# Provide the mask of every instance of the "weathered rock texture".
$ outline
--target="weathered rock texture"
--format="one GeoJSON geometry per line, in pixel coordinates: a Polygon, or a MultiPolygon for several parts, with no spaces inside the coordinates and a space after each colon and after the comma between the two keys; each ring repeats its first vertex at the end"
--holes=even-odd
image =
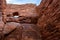
{"type": "Polygon", "coordinates": [[[60,0],[42,0],[41,4],[37,7],[38,11],[40,15],[40,17],[37,24],[39,27],[41,32],[40,32],[42,36],[42,39],[45,40],[60,40],[60,0]]]}
{"type": "Polygon", "coordinates": [[[2,38],[4,34],[3,35],[3,30],[4,26],[3,17],[2,17],[4,12],[3,12],[6,6],[5,7],[5,3],[6,5],[5,0],[0,0],[0,39],[1,40],[1,38],[2,38]]]}
{"type": "Polygon", "coordinates": [[[20,5],[16,5],[8,4],[7,6],[5,0],[0,0],[1,3],[0,8],[0,40],[60,40],[60,0],[42,0],[41,4],[40,5],[36,7],[37,6],[32,4],[20,5]],[[37,20],[38,18],[38,22],[37,20]],[[37,26],[36,24],[37,22],[37,26]]]}
{"type": "Polygon", "coordinates": [[[23,22],[28,23],[36,23],[36,22],[38,15],[36,9],[36,5],[34,4],[27,4],[21,5],[11,4],[7,4],[7,6],[4,12],[5,12],[4,15],[5,15],[4,18],[4,22],[16,22],[25,23],[23,22]],[[15,17],[18,16],[17,18],[15,17]]]}
{"type": "MultiPolygon", "coordinates": [[[[2,18],[3,16],[4,25],[2,24],[0,24],[1,27],[1,25],[4,26],[0,28],[2,29],[3,28],[2,34],[3,32],[2,36],[3,36],[5,37],[0,39],[7,40],[40,40],[40,34],[37,32],[35,32],[39,29],[37,28],[37,29],[33,27],[36,27],[37,20],[38,16],[36,9],[36,5],[32,4],[18,5],[9,4],[6,6],[6,10],[5,8],[4,11],[2,18]],[[36,36],[36,37],[35,38],[35,36],[36,36]]],[[[1,23],[2,23],[2,22],[1,21],[1,23]]]]}
{"type": "Polygon", "coordinates": [[[5,35],[5,40],[40,40],[41,39],[40,35],[37,30],[39,30],[35,28],[39,28],[35,26],[37,25],[31,24],[21,24],[21,26],[19,26],[9,34],[8,33],[6,37],[5,35]]]}
{"type": "Polygon", "coordinates": [[[18,12],[19,16],[23,16],[30,17],[36,17],[38,15],[36,11],[36,5],[34,4],[25,4],[21,5],[13,4],[7,4],[6,10],[6,14],[9,15],[9,14],[13,15],[13,13],[18,12]]]}

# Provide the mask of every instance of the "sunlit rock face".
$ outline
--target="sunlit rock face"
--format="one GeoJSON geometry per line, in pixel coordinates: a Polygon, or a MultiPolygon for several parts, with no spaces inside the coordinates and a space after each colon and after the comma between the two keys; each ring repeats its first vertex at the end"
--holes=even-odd
{"type": "Polygon", "coordinates": [[[60,0],[42,0],[41,4],[37,7],[37,9],[40,15],[40,17],[37,24],[39,27],[41,31],[42,39],[45,40],[60,40],[60,0]]]}
{"type": "Polygon", "coordinates": [[[5,14],[3,15],[6,15],[4,19],[5,23],[6,21],[10,22],[14,22],[27,23],[35,23],[36,24],[38,16],[39,16],[37,13],[36,9],[36,5],[34,4],[25,4],[21,5],[11,4],[7,4],[7,6],[5,10],[5,14]]]}
{"type": "Polygon", "coordinates": [[[21,5],[13,4],[7,4],[6,13],[7,14],[12,14],[12,16],[14,12],[18,12],[19,14],[19,16],[23,16],[30,17],[34,17],[38,16],[37,12],[36,11],[36,5],[34,4],[25,4],[21,5]],[[9,10],[9,11],[8,12],[8,10],[9,10]]]}

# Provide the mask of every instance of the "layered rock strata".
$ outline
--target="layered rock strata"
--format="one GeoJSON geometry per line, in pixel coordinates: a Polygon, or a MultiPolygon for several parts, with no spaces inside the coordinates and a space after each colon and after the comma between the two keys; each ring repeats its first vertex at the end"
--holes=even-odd
{"type": "Polygon", "coordinates": [[[37,9],[40,15],[40,17],[37,24],[39,27],[41,32],[40,32],[42,36],[42,39],[45,40],[60,40],[60,0],[42,0],[41,4],[37,7],[37,9]]]}

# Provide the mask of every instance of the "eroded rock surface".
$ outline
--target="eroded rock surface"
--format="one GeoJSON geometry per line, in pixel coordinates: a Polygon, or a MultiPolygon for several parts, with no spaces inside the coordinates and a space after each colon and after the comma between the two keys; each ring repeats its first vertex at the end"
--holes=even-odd
{"type": "Polygon", "coordinates": [[[41,36],[37,30],[39,30],[35,28],[39,28],[35,26],[37,25],[33,24],[20,24],[21,26],[16,28],[16,30],[15,30],[6,36],[5,35],[5,40],[14,40],[12,39],[17,40],[41,40],[41,36]]]}
{"type": "Polygon", "coordinates": [[[45,40],[60,40],[60,0],[42,0],[41,4],[37,7],[38,9],[38,11],[40,15],[40,17],[37,24],[40,28],[41,32],[40,32],[42,36],[42,39],[45,40]]]}
{"type": "Polygon", "coordinates": [[[42,0],[41,4],[40,5],[36,7],[36,5],[27,4],[25,5],[13,5],[11,4],[7,5],[7,8],[4,0],[3,1],[1,0],[0,1],[2,5],[0,5],[0,32],[1,32],[0,36],[0,40],[60,40],[60,0],[42,0]],[[36,9],[37,7],[37,11],[36,9]],[[3,12],[3,16],[2,14],[3,12]]]}
{"type": "Polygon", "coordinates": [[[22,27],[21,26],[19,23],[11,22],[10,23],[6,23],[4,29],[3,33],[6,34],[7,34],[14,30],[18,27],[22,27]]]}

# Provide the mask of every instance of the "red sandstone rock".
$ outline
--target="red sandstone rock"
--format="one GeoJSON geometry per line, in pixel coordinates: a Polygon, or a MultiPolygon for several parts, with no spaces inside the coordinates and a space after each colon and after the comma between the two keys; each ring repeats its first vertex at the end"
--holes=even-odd
{"type": "Polygon", "coordinates": [[[36,9],[36,5],[34,4],[28,4],[20,5],[8,4],[4,12],[5,12],[4,16],[4,20],[5,24],[7,22],[14,22],[27,23],[32,23],[36,24],[38,15],[36,9]],[[8,12],[8,10],[9,10],[9,11],[8,12]],[[16,17],[17,16],[19,17],[16,17]]]}
{"type": "Polygon", "coordinates": [[[60,38],[60,20],[59,22],[60,18],[60,0],[42,0],[41,4],[37,7],[38,12],[40,13],[40,17],[37,24],[40,28],[42,35],[42,39],[45,40],[60,40],[59,36],[60,38]]]}
{"type": "Polygon", "coordinates": [[[34,17],[38,16],[38,15],[36,11],[36,5],[34,4],[27,4],[21,5],[11,4],[7,4],[7,6],[5,10],[7,10],[5,12],[6,14],[4,15],[9,15],[9,13],[12,17],[13,15],[13,13],[18,12],[16,13],[20,15],[17,16],[21,16],[30,17],[34,17]],[[8,12],[8,10],[9,10],[9,11],[8,12]]]}
{"type": "Polygon", "coordinates": [[[9,34],[5,37],[5,40],[15,39],[16,40],[18,39],[18,40],[40,40],[41,38],[39,32],[37,30],[38,30],[38,27],[36,27],[36,25],[35,24],[21,24],[21,27],[18,27],[16,28],[17,29],[10,33],[10,34],[9,34]],[[36,29],[37,28],[37,29],[36,29]]]}
{"type": "MultiPolygon", "coordinates": [[[[1,9],[0,9],[0,17],[2,17],[2,19],[0,19],[1,20],[3,19],[6,24],[5,25],[5,27],[4,27],[4,24],[3,21],[0,22],[0,29],[4,28],[4,31],[3,32],[4,34],[8,34],[7,37],[5,37],[5,40],[21,40],[22,39],[22,40],[27,40],[30,39],[30,40],[33,40],[33,38],[35,39],[35,38],[37,38],[37,35],[39,35],[40,36],[41,33],[42,40],[60,40],[60,0],[42,0],[41,4],[39,6],[37,6],[37,10],[36,10],[36,5],[26,4],[26,5],[12,5],[12,4],[11,5],[10,4],[9,5],[7,5],[7,8],[5,9],[6,5],[5,5],[5,0],[2,0],[2,1],[1,0],[0,1],[2,5],[0,5],[0,7],[1,9]],[[20,20],[24,19],[25,17],[33,17],[31,19],[29,18],[32,22],[34,21],[35,22],[34,17],[37,17],[39,15],[40,16],[37,24],[38,26],[35,27],[35,26],[33,27],[31,25],[28,25],[28,28],[26,29],[27,26],[25,25],[25,26],[22,25],[24,28],[20,27],[20,24],[19,23],[15,23],[17,21],[19,22],[20,20]],[[17,19],[12,18],[11,20],[9,19],[10,17],[15,17],[15,16],[24,16],[24,18],[20,19],[20,18],[17,18],[17,19]],[[8,22],[10,21],[14,21],[14,23],[7,23],[7,20],[8,20],[8,22]],[[33,28],[30,28],[29,26],[31,26],[33,28]],[[1,13],[3,13],[4,15],[2,16],[2,14],[1,13]],[[26,35],[29,35],[26,37],[26,35]],[[29,37],[32,37],[32,38],[29,38],[29,37]],[[15,15],[17,13],[17,15],[15,15]],[[15,31],[14,29],[16,29],[15,31]],[[4,9],[4,10],[1,10],[4,9]],[[4,11],[4,12],[1,12],[4,11]],[[22,37],[23,34],[23,37],[22,37]],[[12,27],[12,26],[14,26],[12,27]],[[37,28],[37,27],[39,27],[37,28]],[[33,31],[33,30],[35,30],[33,31]],[[37,33],[35,34],[35,33],[37,33]],[[34,34],[32,35],[32,34],[34,34]],[[36,37],[35,36],[36,35],[36,37]],[[15,14],[14,13],[15,13],[15,14]],[[18,27],[17,27],[18,26],[18,27]],[[40,29],[39,29],[40,28],[40,29]],[[30,30],[29,30],[30,29],[30,30]],[[39,30],[38,29],[39,29],[39,30]],[[14,30],[14,31],[13,31],[14,30]],[[12,32],[13,31],[13,32],[12,32]],[[11,32],[11,33],[10,32],[11,32]],[[10,34],[9,34],[10,33],[10,34]],[[23,39],[22,38],[23,38],[23,39]]],[[[25,20],[23,22],[29,22],[30,23],[30,21],[29,20],[25,20]]],[[[0,34],[0,35],[2,35],[0,34]]],[[[27,18],[26,18],[27,19],[27,18]]],[[[38,37],[39,38],[39,37],[38,37]]],[[[40,40],[40,39],[39,40],[40,40]]]]}
{"type": "MultiPolygon", "coordinates": [[[[22,29],[23,29],[21,25],[18,23],[13,23],[17,25],[15,26],[17,26],[15,30],[12,31],[13,30],[10,30],[11,32],[9,34],[5,35],[5,39],[3,40],[21,40],[22,38],[22,33],[23,33],[22,29]],[[20,26],[19,27],[19,25],[20,25],[20,26]]],[[[14,29],[14,28],[13,27],[13,29],[14,29]]]]}
{"type": "Polygon", "coordinates": [[[1,34],[4,28],[4,22],[2,21],[0,21],[0,32],[1,34]]]}
{"type": "Polygon", "coordinates": [[[18,23],[12,22],[8,23],[6,23],[4,29],[3,33],[6,34],[10,33],[11,32],[16,29],[16,28],[22,26],[18,23]]]}

